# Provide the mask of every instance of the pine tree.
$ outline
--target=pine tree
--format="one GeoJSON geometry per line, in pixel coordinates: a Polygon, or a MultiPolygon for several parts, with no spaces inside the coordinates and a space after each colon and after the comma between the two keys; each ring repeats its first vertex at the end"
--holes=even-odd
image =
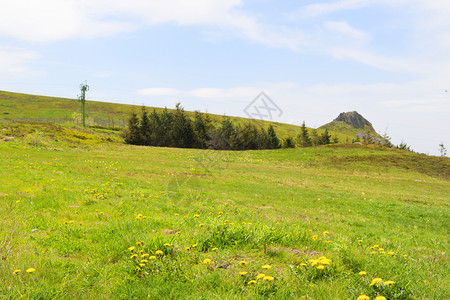
{"type": "Polygon", "coordinates": [[[136,114],[137,113],[132,113],[132,114],[128,122],[128,128],[124,131],[123,135],[126,143],[131,144],[137,145],[140,144],[139,137],[140,137],[139,130],[139,120],[136,114]]]}
{"type": "Polygon", "coordinates": [[[275,149],[280,148],[280,141],[276,134],[276,133],[272,125],[269,125],[267,132],[268,138],[268,146],[267,148],[271,149],[275,149]]]}
{"type": "Polygon", "coordinates": [[[304,120],[301,127],[301,131],[298,137],[298,139],[300,147],[308,147],[312,146],[312,142],[305,124],[305,122],[304,120]]]}
{"type": "Polygon", "coordinates": [[[325,130],[320,137],[320,144],[322,145],[326,145],[330,144],[330,140],[331,136],[326,128],[325,130]]]}

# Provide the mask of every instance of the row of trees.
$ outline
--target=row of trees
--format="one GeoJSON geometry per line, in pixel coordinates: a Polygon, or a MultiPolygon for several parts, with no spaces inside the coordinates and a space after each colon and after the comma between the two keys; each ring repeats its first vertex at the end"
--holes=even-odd
{"type": "Polygon", "coordinates": [[[124,132],[124,136],[126,143],[140,145],[186,148],[192,148],[226,150],[276,149],[282,147],[295,147],[293,139],[289,138],[282,141],[278,138],[274,129],[271,124],[267,130],[249,123],[242,125],[236,125],[228,118],[224,118],[219,127],[215,126],[209,115],[204,113],[196,112],[193,119],[189,117],[178,102],[174,111],[170,111],[166,108],[161,113],[154,110],[149,114],[144,108],[140,118],[134,113],[129,120],[128,128],[124,132]]]}
{"type": "Polygon", "coordinates": [[[339,142],[337,137],[335,135],[333,138],[326,128],[320,135],[318,134],[316,129],[313,129],[310,136],[308,129],[306,127],[305,122],[303,122],[300,129],[300,133],[297,137],[297,141],[299,146],[302,147],[307,147],[321,145],[325,145],[333,143],[337,143],[339,142]]]}

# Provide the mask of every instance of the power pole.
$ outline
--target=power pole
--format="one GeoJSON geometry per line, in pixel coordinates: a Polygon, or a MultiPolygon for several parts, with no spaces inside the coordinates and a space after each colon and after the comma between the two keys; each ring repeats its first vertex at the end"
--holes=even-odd
{"type": "Polygon", "coordinates": [[[80,86],[81,94],[79,97],[80,103],[81,101],[82,111],[82,123],[83,127],[86,127],[85,122],[85,92],[89,90],[89,86],[88,86],[85,81],[85,84],[81,84],[80,86]]]}

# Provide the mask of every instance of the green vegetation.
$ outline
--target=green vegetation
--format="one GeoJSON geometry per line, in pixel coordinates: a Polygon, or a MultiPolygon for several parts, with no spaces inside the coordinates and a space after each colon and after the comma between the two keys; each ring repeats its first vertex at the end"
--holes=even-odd
{"type": "Polygon", "coordinates": [[[434,157],[372,145],[333,145],[303,148],[249,151],[222,151],[131,146],[122,144],[117,132],[112,130],[41,124],[0,123],[0,296],[6,299],[26,298],[37,299],[214,299],[356,299],[364,294],[373,299],[380,294],[388,299],[450,299],[448,255],[450,160],[444,157],[434,157]]]}

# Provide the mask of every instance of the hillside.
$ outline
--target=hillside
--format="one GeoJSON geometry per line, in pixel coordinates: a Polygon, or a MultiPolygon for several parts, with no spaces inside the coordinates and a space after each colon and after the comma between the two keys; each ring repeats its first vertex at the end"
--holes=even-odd
{"type": "MultiPolygon", "coordinates": [[[[63,124],[81,125],[80,105],[78,101],[74,99],[60,98],[24,94],[0,91],[0,121],[49,122],[63,124]]],[[[87,119],[87,125],[98,125],[108,127],[125,127],[130,116],[134,112],[139,114],[142,110],[141,106],[93,101],[86,101],[87,119]]],[[[234,123],[255,122],[257,125],[262,124],[266,127],[271,123],[280,138],[289,136],[294,137],[298,135],[300,131],[300,127],[295,125],[264,121],[235,117],[230,117],[234,123]]],[[[338,137],[341,142],[350,141],[356,137],[355,132],[336,127],[337,128],[328,128],[331,134],[338,137]]],[[[224,116],[210,114],[214,122],[221,122],[224,116]]],[[[162,108],[147,107],[148,112],[155,109],[159,112],[162,108]]],[[[318,128],[318,134],[321,134],[325,128],[318,128]]],[[[192,112],[186,112],[192,116],[192,112]]]]}
{"type": "Polygon", "coordinates": [[[450,159],[423,155],[371,145],[334,145],[306,148],[254,151],[219,151],[131,146],[118,143],[108,137],[112,132],[96,129],[68,128],[51,124],[4,124],[0,132],[17,137],[0,139],[0,292],[5,298],[84,299],[260,299],[355,299],[364,294],[373,299],[380,294],[390,299],[448,299],[449,292],[448,244],[443,234],[449,230],[450,159]],[[383,281],[371,285],[376,277],[383,281]]]}

